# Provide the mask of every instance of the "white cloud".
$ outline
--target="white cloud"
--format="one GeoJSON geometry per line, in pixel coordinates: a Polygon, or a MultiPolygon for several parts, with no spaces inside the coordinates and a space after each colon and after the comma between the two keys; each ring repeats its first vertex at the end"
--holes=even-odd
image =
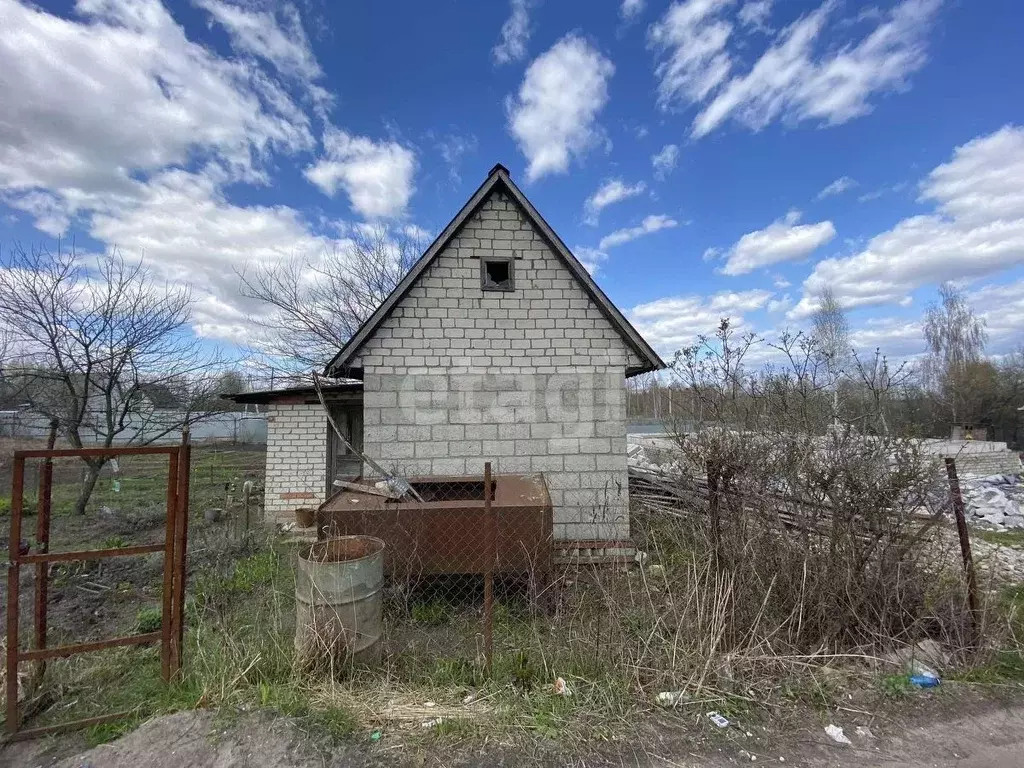
{"type": "Polygon", "coordinates": [[[764,229],[744,234],[725,254],[726,264],[718,271],[727,275],[742,275],[763,267],[786,261],[803,258],[835,238],[836,230],[831,221],[800,225],[801,214],[797,211],[790,211],[784,219],[777,220],[764,229]]]}
{"type": "Polygon", "coordinates": [[[93,215],[88,234],[102,242],[114,244],[128,257],[142,258],[157,275],[172,284],[192,286],[198,302],[194,323],[198,335],[244,341],[248,316],[263,309],[239,296],[237,274],[248,262],[272,263],[293,258],[316,259],[334,241],[312,234],[301,214],[286,206],[237,206],[228,201],[220,188],[223,181],[214,168],[200,174],[175,169],[159,173],[146,183],[138,183],[134,197],[93,215]]]}
{"type": "Polygon", "coordinates": [[[804,296],[792,313],[794,317],[808,316],[816,306],[815,298],[827,285],[850,307],[896,303],[919,287],[951,279],[970,280],[1024,263],[1024,184],[1024,128],[1009,126],[956,148],[952,160],[934,169],[921,184],[919,201],[935,203],[934,213],[910,217],[871,239],[863,250],[849,257],[827,259],[818,263],[804,284],[804,296]]]}
{"type": "Polygon", "coordinates": [[[461,184],[461,166],[462,160],[465,155],[476,151],[478,145],[476,135],[470,134],[465,136],[450,134],[437,139],[436,146],[449,170],[449,177],[454,184],[461,184]]]}
{"type": "Polygon", "coordinates": [[[722,318],[729,317],[733,327],[741,330],[746,328],[745,313],[763,309],[772,297],[772,292],[765,290],[756,289],[738,292],[720,292],[708,297],[695,295],[663,298],[636,306],[628,313],[632,322],[645,339],[661,352],[670,355],[680,348],[694,343],[699,334],[712,334],[722,318]]]}
{"type": "Polygon", "coordinates": [[[790,309],[793,305],[794,302],[790,294],[787,293],[776,299],[774,298],[768,302],[767,308],[768,312],[774,313],[784,311],[790,309]]]}
{"type": "Polygon", "coordinates": [[[598,249],[583,246],[579,246],[574,249],[573,253],[588,272],[592,275],[596,274],[599,270],[601,265],[608,259],[608,254],[598,249]]]}
{"type": "Polygon", "coordinates": [[[294,153],[314,146],[307,116],[278,84],[256,66],[217,56],[186,38],[183,30],[156,0],[112,0],[77,3],[80,20],[72,21],[8,0],[0,0],[3,30],[0,39],[0,186],[9,202],[26,210],[39,210],[40,194],[47,195],[45,227],[50,230],[80,212],[103,204],[111,197],[133,194],[133,176],[186,163],[196,155],[214,155],[236,180],[266,181],[262,160],[275,151],[294,153]]]}
{"type": "Polygon", "coordinates": [[[850,347],[858,352],[863,362],[868,362],[876,349],[898,365],[900,360],[921,354],[925,351],[925,347],[922,326],[919,318],[876,317],[866,320],[863,325],[852,327],[849,336],[850,347]]]}
{"type": "Polygon", "coordinates": [[[987,352],[997,354],[1003,354],[1024,348],[1024,335],[1021,330],[1024,326],[1024,280],[1018,280],[1011,283],[986,285],[969,293],[969,300],[980,316],[986,323],[989,336],[987,352]]]}
{"type": "Polygon", "coordinates": [[[785,278],[780,275],[775,275],[773,279],[773,284],[775,288],[782,289],[787,288],[791,286],[791,282],[785,278]]]}
{"type": "Polygon", "coordinates": [[[743,26],[752,30],[768,33],[772,31],[767,25],[772,9],[773,0],[747,0],[740,9],[737,16],[743,26]]]}
{"type": "Polygon", "coordinates": [[[849,176],[842,176],[831,183],[821,190],[817,195],[817,199],[820,200],[833,196],[839,195],[857,186],[857,182],[849,176]]]}
{"type": "Polygon", "coordinates": [[[870,97],[906,88],[909,76],[926,64],[926,35],[942,0],[903,0],[863,38],[837,49],[828,48],[821,52],[815,50],[835,3],[828,1],[781,31],[748,72],[725,81],[733,61],[725,47],[731,30],[730,24],[713,16],[723,3],[712,0],[701,0],[700,38],[692,35],[688,45],[683,44],[676,54],[693,65],[681,68],[681,77],[663,62],[658,67],[660,104],[664,107],[709,101],[693,122],[692,135],[699,139],[732,119],[755,132],[780,119],[793,124],[808,120],[830,125],[843,123],[871,111],[870,97]]]}
{"type": "Polygon", "coordinates": [[[227,31],[236,50],[265,60],[273,65],[282,74],[305,81],[313,81],[322,76],[322,70],[312,50],[301,21],[298,9],[290,3],[284,3],[276,8],[276,12],[269,10],[259,10],[236,1],[218,0],[194,0],[198,6],[207,11],[213,19],[227,31]]]}
{"type": "MultiPolygon", "coordinates": [[[[323,251],[346,243],[321,234],[296,210],[287,206],[236,204],[225,193],[233,184],[270,184],[270,170],[316,148],[308,106],[320,114],[331,99],[313,83],[322,75],[297,15],[288,4],[265,14],[256,6],[209,0],[203,4],[228,33],[230,52],[220,53],[189,40],[182,28],[158,0],[78,0],[73,17],[65,18],[8,0],[0,1],[0,200],[33,216],[37,227],[48,234],[79,230],[133,258],[140,257],[168,284],[191,286],[197,299],[193,326],[200,335],[244,342],[251,327],[249,318],[265,310],[240,296],[235,272],[248,262],[268,263],[297,258],[314,263],[323,251]]],[[[362,194],[370,174],[348,176],[362,208],[390,207],[386,197],[412,184],[389,184],[385,195],[362,194]]],[[[324,229],[335,229],[339,222],[323,222],[324,229]]]]}
{"type": "Polygon", "coordinates": [[[350,199],[353,210],[365,218],[394,217],[403,214],[414,191],[413,177],[416,169],[416,158],[413,151],[393,141],[376,142],[366,137],[354,136],[335,128],[328,128],[323,136],[324,155],[319,161],[305,170],[304,175],[327,195],[333,196],[340,186],[350,199]]]}
{"type": "Polygon", "coordinates": [[[631,20],[640,14],[643,10],[645,6],[645,0],[622,0],[620,8],[620,16],[625,20],[631,20]]]}
{"type": "Polygon", "coordinates": [[[601,251],[626,243],[643,236],[657,232],[664,229],[674,228],[678,226],[678,222],[667,215],[648,215],[642,221],[640,225],[634,227],[617,230],[602,238],[598,246],[601,251]]]}
{"type": "Polygon", "coordinates": [[[680,153],[679,147],[674,144],[667,144],[657,153],[651,156],[651,161],[655,177],[660,180],[665,179],[677,166],[680,153]]]}
{"type": "Polygon", "coordinates": [[[510,131],[529,162],[527,172],[528,180],[534,181],[548,174],[567,172],[572,157],[581,157],[602,140],[602,131],[595,124],[596,117],[608,100],[608,82],[615,70],[614,65],[584,39],[570,33],[530,64],[516,98],[509,97],[506,104],[510,131]]]}
{"type": "Polygon", "coordinates": [[[674,105],[700,102],[725,81],[729,74],[732,62],[726,48],[732,29],[732,24],[717,17],[720,11],[733,4],[734,0],[675,0],[659,21],[649,29],[649,45],[657,52],[660,59],[655,71],[658,78],[658,105],[665,109],[674,105]]]}
{"type": "Polygon", "coordinates": [[[523,58],[526,54],[526,47],[530,37],[529,16],[530,0],[510,0],[510,15],[501,28],[501,39],[492,50],[492,54],[496,63],[500,65],[507,64],[523,58]]]}
{"type": "Polygon", "coordinates": [[[631,185],[624,183],[619,177],[605,182],[585,201],[585,222],[592,225],[597,225],[601,211],[608,206],[641,194],[646,190],[646,184],[642,181],[631,185]]]}

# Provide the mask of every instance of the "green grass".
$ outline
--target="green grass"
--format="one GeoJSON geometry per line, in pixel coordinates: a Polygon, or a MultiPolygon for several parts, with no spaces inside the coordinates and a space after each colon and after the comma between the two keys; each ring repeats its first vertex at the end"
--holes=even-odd
{"type": "Polygon", "coordinates": [[[135,628],[138,633],[142,634],[154,632],[160,630],[162,626],[162,613],[161,609],[152,607],[144,607],[139,610],[137,614],[135,628]]]}
{"type": "Polygon", "coordinates": [[[1014,547],[1024,547],[1024,530],[993,531],[981,530],[974,530],[972,534],[987,542],[1003,546],[1014,547]]]}

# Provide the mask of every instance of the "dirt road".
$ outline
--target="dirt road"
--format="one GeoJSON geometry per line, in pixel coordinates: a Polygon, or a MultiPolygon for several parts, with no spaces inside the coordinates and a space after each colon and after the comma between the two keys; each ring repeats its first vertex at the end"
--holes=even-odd
{"type": "MultiPolygon", "coordinates": [[[[580,766],[625,765],[664,768],[733,766],[746,763],[798,766],[903,766],[973,768],[1024,768],[1024,704],[1002,705],[991,701],[969,713],[904,729],[892,725],[858,733],[852,726],[846,730],[852,745],[836,744],[816,725],[801,732],[789,732],[779,738],[748,736],[741,731],[695,753],[671,739],[629,748],[625,752],[589,756],[549,755],[539,764],[580,766]]],[[[409,756],[384,741],[372,747],[341,747],[324,753],[287,719],[258,715],[246,716],[226,727],[218,727],[212,714],[203,712],[185,712],[154,719],[116,742],[77,753],[72,743],[39,741],[0,748],[0,765],[16,768],[135,768],[152,765],[164,768],[222,768],[330,766],[341,768],[403,764],[409,756]]],[[[533,765],[536,758],[511,752],[463,754],[439,750],[433,755],[418,754],[416,764],[466,766],[533,765]]]]}

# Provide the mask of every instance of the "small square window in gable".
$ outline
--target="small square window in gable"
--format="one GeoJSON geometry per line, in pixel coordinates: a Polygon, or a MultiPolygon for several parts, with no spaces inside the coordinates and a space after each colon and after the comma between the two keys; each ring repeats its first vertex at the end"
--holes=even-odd
{"type": "Polygon", "coordinates": [[[481,286],[484,291],[503,291],[508,292],[514,290],[513,259],[497,258],[482,258],[481,263],[481,286]]]}

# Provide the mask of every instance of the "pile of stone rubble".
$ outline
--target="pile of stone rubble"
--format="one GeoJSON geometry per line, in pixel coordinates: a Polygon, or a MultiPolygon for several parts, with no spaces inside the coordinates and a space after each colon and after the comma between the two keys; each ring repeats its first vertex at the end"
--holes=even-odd
{"type": "Polygon", "coordinates": [[[979,477],[970,475],[961,478],[961,487],[965,505],[965,510],[970,524],[993,530],[1019,529],[1024,528],[1024,483],[1020,474],[1000,474],[979,477]]]}

